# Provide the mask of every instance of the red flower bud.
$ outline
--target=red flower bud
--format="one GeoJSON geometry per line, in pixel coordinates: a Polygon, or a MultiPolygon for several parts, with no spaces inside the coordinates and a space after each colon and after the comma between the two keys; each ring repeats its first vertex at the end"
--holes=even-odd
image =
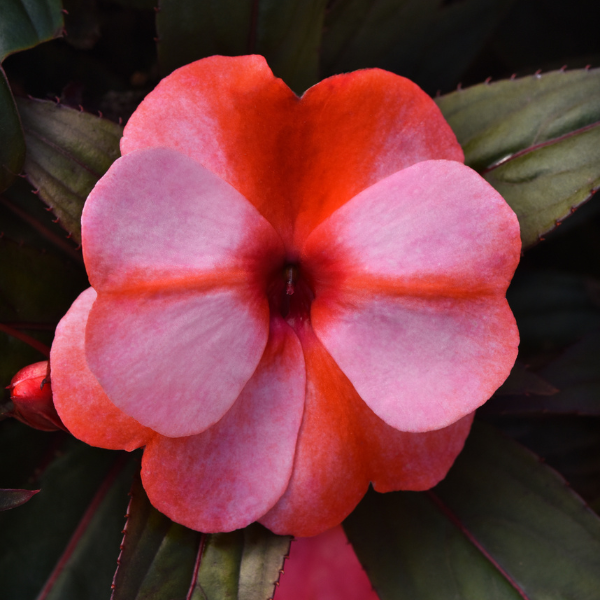
{"type": "Polygon", "coordinates": [[[24,423],[34,428],[45,431],[53,431],[59,429],[66,430],[53,404],[49,374],[48,361],[42,361],[23,368],[12,378],[11,383],[8,387],[11,391],[11,400],[14,406],[12,416],[24,423]]]}

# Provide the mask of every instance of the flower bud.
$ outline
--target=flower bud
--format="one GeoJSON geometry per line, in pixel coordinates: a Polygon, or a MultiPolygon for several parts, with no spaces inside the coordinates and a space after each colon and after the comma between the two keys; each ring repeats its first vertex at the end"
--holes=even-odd
{"type": "Polygon", "coordinates": [[[11,383],[8,387],[11,391],[11,400],[14,406],[11,415],[24,423],[34,428],[45,431],[53,431],[59,429],[66,430],[53,404],[49,374],[48,361],[42,361],[23,368],[12,378],[11,383]]]}

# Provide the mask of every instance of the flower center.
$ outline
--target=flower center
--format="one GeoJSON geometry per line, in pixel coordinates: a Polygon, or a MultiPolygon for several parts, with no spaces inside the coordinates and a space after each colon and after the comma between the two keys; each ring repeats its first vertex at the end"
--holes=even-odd
{"type": "Polygon", "coordinates": [[[314,294],[305,275],[299,265],[295,263],[286,263],[283,268],[278,270],[273,277],[269,286],[268,293],[270,307],[272,311],[278,311],[285,320],[293,327],[310,317],[310,307],[314,298],[314,294]]]}

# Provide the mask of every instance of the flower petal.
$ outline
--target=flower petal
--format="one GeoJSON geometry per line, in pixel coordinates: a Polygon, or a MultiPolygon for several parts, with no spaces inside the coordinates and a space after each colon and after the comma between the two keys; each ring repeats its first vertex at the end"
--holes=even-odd
{"type": "Polygon", "coordinates": [[[96,186],[86,202],[82,218],[83,245],[86,266],[92,285],[98,292],[180,288],[195,288],[227,286],[240,281],[262,283],[277,260],[283,260],[283,246],[275,231],[247,200],[227,183],[185,155],[170,149],[158,148],[133,153],[116,161],[96,186]]]}
{"type": "Polygon", "coordinates": [[[380,600],[359,562],[341,526],[337,526],[314,537],[294,539],[291,547],[289,557],[285,563],[276,594],[276,600],[380,600]]]}
{"type": "Polygon", "coordinates": [[[443,478],[462,448],[469,431],[472,417],[468,417],[444,429],[423,433],[407,433],[394,429],[382,421],[361,399],[346,376],[342,372],[308,326],[298,330],[303,349],[307,372],[305,413],[299,435],[293,472],[287,489],[279,501],[260,521],[275,533],[302,536],[311,536],[337,525],[351,512],[366,492],[371,480],[376,490],[385,491],[404,489],[423,490],[433,486],[443,478]]]}
{"type": "Polygon", "coordinates": [[[300,342],[291,328],[280,317],[271,321],[271,331],[268,345],[256,371],[229,412],[216,424],[199,435],[174,439],[158,436],[149,444],[144,453],[142,473],[143,483],[153,505],[176,521],[194,529],[206,532],[229,531],[248,525],[270,509],[285,491],[291,474],[298,432],[304,408],[305,370],[300,342]]]}
{"type": "Polygon", "coordinates": [[[84,346],[85,330],[89,312],[96,298],[96,291],[90,287],[80,295],[58,325],[51,352],[51,378],[54,404],[64,424],[74,436],[91,445],[111,449],[124,449],[130,451],[145,445],[155,434],[124,413],[111,403],[87,365],[84,346]]]}
{"type": "Polygon", "coordinates": [[[231,186],[188,157],[170,149],[149,149],[127,155],[115,163],[89,196],[83,215],[83,236],[87,270],[99,296],[90,315],[86,336],[86,353],[89,366],[112,401],[125,412],[161,434],[174,437],[198,434],[219,420],[231,406],[257,366],[267,341],[269,317],[264,285],[271,272],[283,259],[283,245],[271,225],[231,186]]]}
{"type": "Polygon", "coordinates": [[[433,101],[411,81],[388,72],[373,69],[332,77],[314,86],[299,100],[280,79],[276,79],[261,56],[230,57],[214,56],[182,67],[163,80],[143,101],[127,124],[120,147],[124,155],[143,148],[166,147],[177,149],[193,158],[228,182],[252,202],[288,242],[296,240],[288,249],[298,246],[313,228],[336,209],[365,188],[395,172],[423,160],[441,158],[463,161],[463,153],[453,133],[433,101]]]}
{"type": "Polygon", "coordinates": [[[91,311],[86,331],[86,352],[88,364],[112,402],[141,423],[157,432],[170,437],[181,437],[200,433],[218,421],[229,410],[256,369],[267,343],[269,324],[269,311],[266,299],[244,287],[203,291],[150,292],[136,295],[120,294],[99,295],[91,311]]]}
{"type": "Polygon", "coordinates": [[[358,195],[314,231],[303,250],[303,261],[309,272],[319,263],[319,276],[315,280],[316,299],[310,313],[315,332],[367,404],[388,424],[403,431],[427,431],[447,426],[484,403],[507,377],[517,355],[518,331],[504,295],[520,256],[518,220],[502,198],[477,174],[459,163],[433,160],[413,166],[382,181],[358,195]]]}

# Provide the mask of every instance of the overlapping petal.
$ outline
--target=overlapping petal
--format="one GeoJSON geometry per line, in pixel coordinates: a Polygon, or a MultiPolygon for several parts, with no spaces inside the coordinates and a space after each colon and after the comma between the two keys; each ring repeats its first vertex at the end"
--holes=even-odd
{"type": "Polygon", "coordinates": [[[422,433],[409,433],[392,428],[375,415],[359,396],[350,382],[314,334],[309,325],[299,330],[306,366],[306,388],[305,411],[298,439],[294,468],[288,487],[277,504],[259,521],[276,533],[312,536],[338,524],[352,511],[365,493],[371,481],[379,492],[403,489],[421,490],[430,488],[443,478],[463,446],[470,428],[471,415],[441,430],[422,433]]]}
{"type": "Polygon", "coordinates": [[[258,364],[268,339],[269,310],[264,291],[265,281],[284,251],[274,229],[236,190],[190,158],[170,149],[152,149],[130,154],[116,162],[90,195],[82,219],[86,266],[92,283],[99,295],[90,314],[86,331],[86,353],[88,364],[113,403],[140,422],[161,434],[174,437],[196,434],[216,423],[231,407],[258,364]],[[161,402],[148,400],[161,397],[161,402]]]}
{"type": "Polygon", "coordinates": [[[89,288],[80,295],[58,325],[51,351],[51,375],[54,404],[64,424],[75,436],[89,444],[110,449],[124,449],[130,451],[145,445],[155,434],[152,430],[142,426],[111,403],[106,394],[88,367],[85,356],[85,329],[89,313],[97,295],[93,288],[89,288]]]}
{"type": "Polygon", "coordinates": [[[281,234],[289,251],[299,247],[312,229],[335,210],[364,189],[397,171],[427,159],[463,160],[463,154],[452,131],[431,99],[410,80],[377,69],[365,70],[329,78],[310,88],[300,99],[279,79],[275,78],[262,56],[228,57],[215,56],[182,67],[163,80],[141,104],[127,124],[121,146],[123,154],[144,148],[161,147],[175,148],[193,158],[231,184],[253,203],[281,234]]]}
{"type": "Polygon", "coordinates": [[[310,314],[317,335],[365,401],[387,424],[404,431],[427,431],[443,427],[470,413],[488,399],[506,377],[516,357],[519,338],[515,322],[504,295],[519,259],[520,244],[517,218],[499,195],[472,170],[454,161],[426,161],[397,173],[360,193],[311,233],[301,256],[314,278],[316,297],[310,314]]]}
{"type": "Polygon", "coordinates": [[[299,340],[291,328],[278,316],[271,320],[269,343],[259,365],[232,408],[217,424],[199,435],[174,439],[158,436],[152,439],[144,453],[142,472],[143,484],[154,506],[177,521],[195,529],[207,532],[228,531],[245,526],[258,519],[274,505],[286,489],[292,471],[297,437],[304,410],[305,371],[304,360],[299,340]]]}

